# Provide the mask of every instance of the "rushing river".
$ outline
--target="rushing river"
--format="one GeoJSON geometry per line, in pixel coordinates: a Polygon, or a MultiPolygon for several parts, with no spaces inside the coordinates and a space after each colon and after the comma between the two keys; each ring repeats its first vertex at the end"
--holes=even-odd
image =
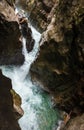
{"type": "Polygon", "coordinates": [[[24,111],[24,115],[23,117],[18,120],[20,121],[18,121],[22,130],[57,130],[55,129],[54,129],[56,124],[58,121],[59,115],[58,111],[57,111],[52,108],[51,101],[49,94],[48,94],[40,89],[40,87],[33,84],[32,85],[31,79],[29,74],[29,70],[31,65],[36,58],[39,47],[39,43],[38,43],[40,39],[41,35],[41,34],[36,31],[33,27],[31,27],[33,35],[34,40],[35,38],[35,43],[34,48],[31,53],[27,53],[26,44],[25,46],[26,41],[23,37],[23,53],[25,57],[25,61],[23,65],[19,67],[17,66],[2,66],[2,70],[3,74],[11,79],[13,88],[21,97],[22,99],[22,107],[24,111]]]}

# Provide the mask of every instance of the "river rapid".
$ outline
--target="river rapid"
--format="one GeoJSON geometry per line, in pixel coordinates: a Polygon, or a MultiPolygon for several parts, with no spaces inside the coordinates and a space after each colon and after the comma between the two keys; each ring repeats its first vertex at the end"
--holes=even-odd
{"type": "Polygon", "coordinates": [[[32,83],[31,78],[29,74],[29,70],[31,66],[31,65],[34,61],[38,55],[39,45],[39,41],[41,37],[41,34],[38,32],[31,26],[32,34],[32,35],[35,40],[35,44],[33,50],[29,53],[27,52],[26,45],[26,40],[27,39],[23,38],[23,48],[22,53],[24,54],[25,60],[23,65],[21,66],[1,66],[1,67],[3,74],[11,79],[13,89],[21,96],[22,100],[22,107],[24,111],[24,113],[23,117],[18,120],[19,124],[22,130],[56,130],[56,128],[59,118],[59,114],[58,110],[54,110],[52,106],[51,99],[50,95],[42,90],[38,85],[32,83]]]}

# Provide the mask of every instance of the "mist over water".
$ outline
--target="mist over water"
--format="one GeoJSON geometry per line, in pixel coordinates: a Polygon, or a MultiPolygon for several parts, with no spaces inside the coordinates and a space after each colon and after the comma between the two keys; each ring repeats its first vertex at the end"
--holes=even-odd
{"type": "Polygon", "coordinates": [[[22,53],[24,54],[25,58],[24,64],[23,65],[19,67],[15,66],[1,66],[3,74],[11,79],[12,83],[12,86],[15,91],[21,96],[22,100],[22,107],[24,111],[24,113],[23,117],[18,120],[19,124],[22,130],[53,130],[54,127],[58,120],[59,116],[59,115],[58,111],[54,110],[51,105],[51,100],[49,94],[48,94],[42,90],[41,90],[39,86],[32,84],[31,79],[29,74],[29,70],[32,63],[33,63],[37,56],[39,47],[39,42],[41,35],[40,33],[39,33],[31,26],[33,38],[35,39],[35,44],[33,49],[32,52],[28,53],[26,47],[26,41],[23,37],[23,48],[22,53]]]}

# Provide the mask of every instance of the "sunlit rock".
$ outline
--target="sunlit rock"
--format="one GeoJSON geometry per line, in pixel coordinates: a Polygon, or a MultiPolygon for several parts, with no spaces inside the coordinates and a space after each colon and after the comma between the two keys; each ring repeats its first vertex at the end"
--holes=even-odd
{"type": "Polygon", "coordinates": [[[22,101],[20,95],[16,93],[12,88],[10,91],[13,97],[13,106],[16,113],[16,118],[21,118],[19,117],[23,116],[24,112],[21,107],[22,101]]]}

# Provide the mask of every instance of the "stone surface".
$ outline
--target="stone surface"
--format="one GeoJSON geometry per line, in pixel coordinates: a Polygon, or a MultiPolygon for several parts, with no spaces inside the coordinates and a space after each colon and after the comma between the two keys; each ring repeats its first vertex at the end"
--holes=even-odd
{"type": "Polygon", "coordinates": [[[22,44],[20,40],[21,34],[19,28],[18,19],[16,15],[15,14],[13,7],[11,7],[5,0],[1,0],[3,1],[0,1],[0,65],[9,65],[7,64],[19,65],[23,64],[24,60],[24,56],[22,54],[22,44]]]}
{"type": "Polygon", "coordinates": [[[19,2],[19,6],[26,10],[28,14],[28,16],[33,25],[37,29],[41,32],[43,32],[41,41],[40,42],[40,48],[39,55],[34,64],[32,64],[30,72],[33,80],[40,83],[41,84],[43,84],[43,89],[49,92],[50,92],[53,97],[52,99],[57,108],[57,105],[60,109],[64,110],[69,113],[71,110],[71,117],[77,116],[77,117],[71,120],[68,126],[68,123],[65,129],[68,130],[83,130],[84,126],[81,124],[84,124],[83,120],[84,116],[84,115],[80,116],[77,115],[79,115],[84,112],[83,107],[84,109],[84,1],[82,0],[50,0],[52,1],[46,0],[30,0],[32,1],[26,0],[28,1],[22,0],[18,0],[19,2]]]}
{"type": "Polygon", "coordinates": [[[12,95],[13,99],[13,106],[15,111],[16,117],[16,119],[19,119],[22,115],[23,117],[24,112],[22,108],[21,107],[22,101],[20,95],[16,93],[12,88],[10,91],[12,95]]]}
{"type": "Polygon", "coordinates": [[[42,84],[44,89],[52,94],[54,98],[53,99],[57,106],[61,109],[67,111],[65,112],[70,112],[72,109],[72,116],[76,116],[76,115],[81,113],[84,112],[83,108],[84,106],[84,77],[84,30],[84,13],[83,15],[84,7],[83,9],[84,1],[82,0],[77,0],[79,1],[73,0],[70,1],[66,0],[60,0],[59,2],[55,1],[56,3],[50,13],[51,20],[50,24],[48,24],[46,31],[43,32],[42,37],[40,43],[40,49],[38,57],[34,63],[32,65],[30,70],[31,76],[33,80],[42,84]]]}
{"type": "Polygon", "coordinates": [[[28,15],[28,18],[33,26],[39,31],[42,32],[46,29],[47,26],[50,21],[51,17],[50,13],[54,5],[57,0],[49,0],[51,1],[47,0],[25,0],[27,1],[23,0],[18,0],[16,3],[16,5],[20,7],[26,11],[28,15]]]}
{"type": "Polygon", "coordinates": [[[21,32],[22,36],[26,39],[26,47],[28,52],[31,52],[34,46],[35,41],[32,36],[32,32],[30,27],[29,26],[27,17],[21,17],[20,19],[19,17],[19,21],[21,28],[21,32]]]}
{"type": "Polygon", "coordinates": [[[0,69],[0,130],[21,130],[19,126],[15,117],[15,115],[13,107],[13,101],[12,96],[10,92],[11,88],[12,88],[11,84],[11,80],[4,76],[3,77],[2,73],[0,69]]]}
{"type": "Polygon", "coordinates": [[[84,130],[84,113],[83,115],[75,117],[74,119],[70,120],[70,122],[68,123],[64,129],[65,130],[84,130]]]}

